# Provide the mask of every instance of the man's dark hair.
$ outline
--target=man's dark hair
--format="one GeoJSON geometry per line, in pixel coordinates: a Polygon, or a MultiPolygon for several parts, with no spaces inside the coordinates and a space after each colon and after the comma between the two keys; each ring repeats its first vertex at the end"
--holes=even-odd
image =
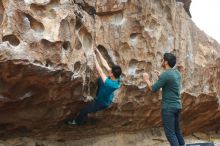
{"type": "Polygon", "coordinates": [[[121,67],[117,65],[115,65],[111,67],[112,71],[113,74],[115,78],[119,78],[122,73],[121,67]]]}
{"type": "Polygon", "coordinates": [[[164,56],[164,61],[167,61],[169,66],[172,68],[175,66],[176,62],[176,56],[171,53],[165,53],[164,56]]]}

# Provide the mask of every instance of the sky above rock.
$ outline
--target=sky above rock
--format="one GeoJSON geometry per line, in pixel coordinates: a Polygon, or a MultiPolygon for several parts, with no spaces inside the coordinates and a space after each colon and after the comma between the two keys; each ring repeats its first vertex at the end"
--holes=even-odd
{"type": "Polygon", "coordinates": [[[191,9],[192,18],[193,20],[199,28],[205,32],[210,36],[215,39],[220,43],[220,0],[192,0],[191,6],[190,10],[191,9]]]}

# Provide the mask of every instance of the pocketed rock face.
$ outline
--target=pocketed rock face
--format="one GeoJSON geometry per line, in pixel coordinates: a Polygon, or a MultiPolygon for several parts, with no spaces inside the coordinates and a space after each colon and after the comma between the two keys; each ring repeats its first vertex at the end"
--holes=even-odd
{"type": "Polygon", "coordinates": [[[184,108],[181,121],[184,133],[189,134],[197,131],[216,130],[220,128],[220,112],[219,108],[220,82],[220,47],[218,43],[197,28],[185,11],[182,5],[176,5],[174,0],[153,1],[149,0],[109,0],[105,1],[99,0],[71,0],[20,0],[16,1],[10,0],[0,0],[0,81],[0,136],[5,139],[13,137],[27,136],[55,140],[79,139],[116,132],[134,131],[146,128],[156,128],[161,126],[160,112],[161,100],[161,93],[154,94],[145,92],[145,84],[142,78],[142,72],[149,72],[154,82],[157,78],[153,70],[161,70],[161,60],[165,52],[171,52],[177,54],[178,68],[182,69],[183,84],[182,95],[184,108]],[[97,47],[111,64],[120,64],[123,70],[122,86],[117,94],[119,100],[107,110],[90,115],[88,125],[81,127],[67,127],[62,122],[67,118],[76,116],[77,112],[86,104],[82,95],[95,95],[97,74],[94,68],[93,47],[97,47]]]}

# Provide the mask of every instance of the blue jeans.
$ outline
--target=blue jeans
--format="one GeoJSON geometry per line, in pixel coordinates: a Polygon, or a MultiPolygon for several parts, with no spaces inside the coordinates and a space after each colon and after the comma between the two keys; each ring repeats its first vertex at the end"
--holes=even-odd
{"type": "Polygon", "coordinates": [[[93,113],[98,111],[103,110],[107,108],[107,106],[105,106],[99,103],[95,100],[90,102],[89,102],[87,106],[81,110],[78,116],[76,117],[75,122],[80,125],[85,124],[86,122],[87,117],[88,113],[93,113]]]}
{"type": "Polygon", "coordinates": [[[180,146],[185,144],[185,142],[182,135],[179,123],[180,117],[180,115],[181,109],[172,108],[168,108],[166,109],[162,109],[162,122],[165,133],[166,136],[170,144],[170,146],[180,146]]]}

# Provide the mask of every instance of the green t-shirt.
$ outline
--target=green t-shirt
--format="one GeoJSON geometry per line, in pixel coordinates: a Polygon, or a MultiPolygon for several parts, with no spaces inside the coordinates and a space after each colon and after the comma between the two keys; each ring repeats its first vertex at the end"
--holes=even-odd
{"type": "Polygon", "coordinates": [[[160,75],[159,80],[154,84],[153,84],[152,88],[153,92],[155,92],[162,88],[162,107],[163,109],[170,108],[175,108],[182,109],[181,96],[180,98],[181,82],[181,76],[178,70],[176,69],[168,69],[160,75]]]}
{"type": "Polygon", "coordinates": [[[112,80],[109,78],[108,77],[104,83],[100,77],[98,80],[98,85],[97,98],[97,102],[99,102],[101,104],[105,106],[109,106],[112,102],[114,95],[114,91],[118,89],[119,87],[120,89],[120,79],[114,80],[112,80]]]}

